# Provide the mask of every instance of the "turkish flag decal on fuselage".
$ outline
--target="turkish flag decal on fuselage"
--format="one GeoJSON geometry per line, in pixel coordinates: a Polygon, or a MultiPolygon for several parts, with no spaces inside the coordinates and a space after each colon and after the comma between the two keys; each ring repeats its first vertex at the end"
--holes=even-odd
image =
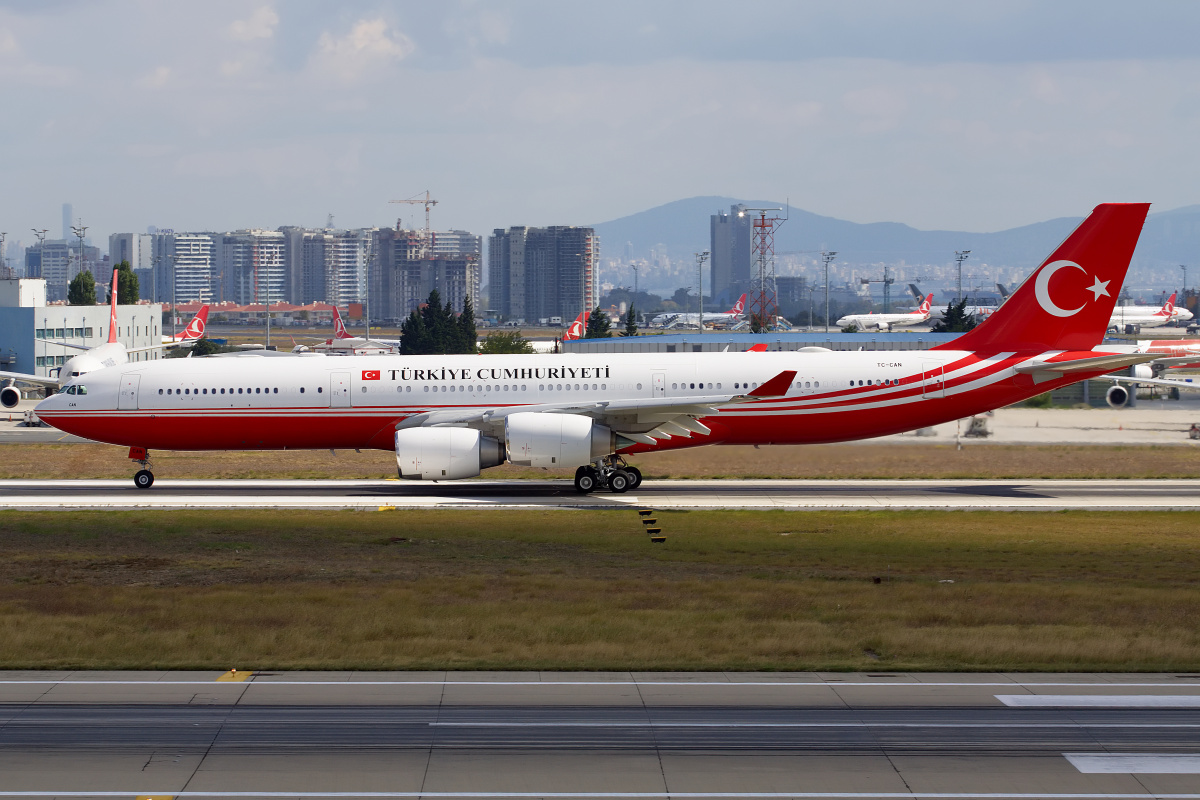
{"type": "Polygon", "coordinates": [[[378,370],[362,370],[362,380],[366,381],[369,380],[381,380],[381,372],[378,370]]]}

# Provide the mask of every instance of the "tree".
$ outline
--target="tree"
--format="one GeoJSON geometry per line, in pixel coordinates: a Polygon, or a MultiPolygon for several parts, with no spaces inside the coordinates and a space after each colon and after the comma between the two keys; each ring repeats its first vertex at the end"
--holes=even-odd
{"type": "Polygon", "coordinates": [[[96,305],[95,279],[91,272],[84,271],[76,275],[70,283],[68,291],[68,304],[73,306],[96,305]]]}
{"type": "MultiPolygon", "coordinates": [[[[139,280],[133,271],[128,261],[123,261],[116,265],[118,289],[118,305],[136,305],[140,299],[140,293],[139,280]]],[[[106,303],[111,303],[111,283],[106,299],[106,303]]]]}
{"type": "Polygon", "coordinates": [[[464,312],[457,319],[450,305],[442,305],[437,289],[432,290],[427,301],[419,310],[413,311],[401,327],[402,334],[400,352],[405,355],[476,353],[476,340],[473,311],[468,297],[464,302],[464,312]]]}
{"type": "Polygon", "coordinates": [[[474,315],[473,304],[468,294],[464,299],[463,309],[458,319],[458,324],[460,343],[460,348],[458,352],[467,353],[475,353],[478,348],[477,339],[478,339],[474,315]]]}
{"type": "Polygon", "coordinates": [[[499,331],[487,334],[478,352],[485,354],[530,354],[536,352],[529,341],[522,337],[519,331],[499,331]]]}
{"type": "Polygon", "coordinates": [[[624,337],[630,337],[637,336],[638,329],[635,307],[631,304],[628,309],[626,317],[625,329],[619,334],[624,337]]]}
{"type": "Polygon", "coordinates": [[[931,328],[931,332],[940,333],[951,333],[971,331],[976,326],[977,322],[974,316],[966,313],[966,305],[969,299],[965,297],[957,304],[952,302],[948,304],[940,322],[931,328]]]}
{"type": "Polygon", "coordinates": [[[600,338],[608,338],[611,336],[610,327],[610,321],[607,315],[597,306],[587,318],[587,323],[586,332],[583,338],[589,339],[600,338]]]}
{"type": "Polygon", "coordinates": [[[193,344],[191,348],[192,355],[197,357],[210,355],[221,352],[221,347],[205,337],[202,337],[193,344]]]}

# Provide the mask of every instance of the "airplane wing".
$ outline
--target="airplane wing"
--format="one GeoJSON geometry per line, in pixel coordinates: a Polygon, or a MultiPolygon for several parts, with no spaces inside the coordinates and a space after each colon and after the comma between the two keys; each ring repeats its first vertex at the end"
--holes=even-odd
{"type": "Polygon", "coordinates": [[[11,379],[19,382],[42,386],[57,387],[61,385],[60,379],[19,373],[0,371],[0,379],[11,379]]]}
{"type": "Polygon", "coordinates": [[[45,344],[51,344],[73,349],[85,351],[93,349],[93,347],[83,345],[71,344],[63,342],[50,340],[43,340],[45,344]]]}
{"type": "Polygon", "coordinates": [[[524,412],[575,414],[593,417],[632,442],[647,444],[677,436],[690,437],[693,433],[708,434],[711,430],[698,419],[716,414],[720,408],[785,395],[796,375],[794,370],[785,370],[748,393],[701,396],[684,399],[673,398],[630,399],[589,403],[551,404],[505,408],[482,407],[450,409],[413,415],[397,425],[397,429],[446,426],[489,428],[502,426],[507,415],[524,412]]]}
{"type": "Polygon", "coordinates": [[[1100,368],[1114,370],[1156,360],[1151,354],[1141,353],[1104,355],[1058,362],[1048,361],[1034,361],[1015,367],[1015,371],[1019,373],[1050,373],[1069,374],[1073,372],[1094,370],[1100,368]]]}
{"type": "Polygon", "coordinates": [[[1196,383],[1179,380],[1137,378],[1129,376],[1119,376],[1107,375],[1091,379],[1111,381],[1115,383],[1125,383],[1135,385],[1143,385],[1158,386],[1170,388],[1200,390],[1200,383],[1196,383]]]}

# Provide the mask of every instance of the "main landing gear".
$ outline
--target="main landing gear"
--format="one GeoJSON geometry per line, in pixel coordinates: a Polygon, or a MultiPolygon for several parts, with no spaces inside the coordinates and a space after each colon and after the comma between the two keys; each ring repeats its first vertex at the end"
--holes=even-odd
{"type": "Polygon", "coordinates": [[[139,464],[142,468],[134,474],[134,483],[137,488],[142,489],[148,489],[154,484],[154,476],[151,470],[151,463],[148,452],[145,448],[135,447],[131,447],[129,451],[129,458],[139,464]]]}
{"type": "Polygon", "coordinates": [[[585,494],[590,493],[599,488],[606,488],[615,493],[622,493],[639,487],[642,481],[642,475],[638,468],[627,465],[622,457],[611,455],[599,460],[592,465],[582,466],[577,469],[574,480],[576,491],[585,494]]]}

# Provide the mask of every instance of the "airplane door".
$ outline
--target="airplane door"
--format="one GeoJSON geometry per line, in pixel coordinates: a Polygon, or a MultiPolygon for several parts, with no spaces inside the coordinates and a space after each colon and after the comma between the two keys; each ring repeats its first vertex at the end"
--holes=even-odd
{"type": "Polygon", "coordinates": [[[944,384],[943,365],[936,362],[922,362],[922,384],[923,398],[945,398],[944,384]]]}
{"type": "Polygon", "coordinates": [[[122,376],[119,389],[118,410],[138,410],[138,395],[140,380],[140,375],[136,374],[128,374],[122,376]]]}
{"type": "Polygon", "coordinates": [[[652,397],[658,398],[666,396],[665,381],[665,373],[653,373],[652,378],[652,397]]]}
{"type": "Polygon", "coordinates": [[[343,407],[350,407],[350,393],[351,373],[347,372],[336,372],[331,374],[330,379],[330,407],[336,408],[343,407]]]}

